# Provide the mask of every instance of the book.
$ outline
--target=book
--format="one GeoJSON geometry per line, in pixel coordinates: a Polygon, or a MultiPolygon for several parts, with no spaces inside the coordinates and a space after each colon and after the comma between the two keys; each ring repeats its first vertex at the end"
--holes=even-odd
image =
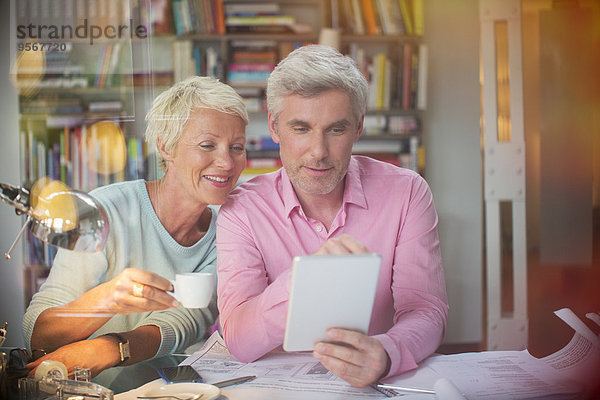
{"type": "Polygon", "coordinates": [[[270,71],[229,71],[227,75],[227,81],[231,84],[245,84],[262,83],[266,84],[266,81],[270,75],[270,71]]]}
{"type": "Polygon", "coordinates": [[[226,26],[243,25],[286,25],[292,25],[295,21],[295,17],[290,15],[274,15],[268,16],[262,15],[264,16],[230,16],[226,17],[225,22],[226,26]]]}
{"type": "Polygon", "coordinates": [[[393,19],[392,20],[393,16],[391,8],[391,0],[376,0],[376,6],[381,23],[383,33],[389,35],[397,34],[398,30],[393,19]]]}
{"type": "Polygon", "coordinates": [[[227,3],[224,8],[226,15],[247,14],[276,14],[280,12],[280,7],[278,3],[270,2],[272,3],[243,3],[227,3]]]}
{"type": "Polygon", "coordinates": [[[183,21],[182,10],[182,0],[173,0],[171,4],[173,19],[175,26],[175,32],[177,35],[181,35],[185,34],[185,29],[183,21]]]}
{"type": "Polygon", "coordinates": [[[248,62],[236,62],[229,64],[228,71],[266,71],[271,72],[275,67],[276,63],[248,62]]]}
{"type": "Polygon", "coordinates": [[[424,36],[424,0],[412,0],[413,10],[414,34],[420,36],[424,36]]]}
{"type": "Polygon", "coordinates": [[[428,52],[427,45],[423,44],[420,44],[418,50],[418,67],[417,90],[417,97],[416,108],[420,110],[426,110],[427,94],[427,76],[428,56],[428,52]]]}
{"type": "Polygon", "coordinates": [[[370,35],[375,35],[380,33],[378,22],[376,18],[372,0],[361,0],[361,6],[366,28],[366,33],[370,35]]]}
{"type": "Polygon", "coordinates": [[[418,117],[414,115],[391,115],[388,119],[388,123],[387,132],[392,135],[402,135],[418,133],[420,130],[420,121],[418,117]]]}
{"type": "Polygon", "coordinates": [[[366,30],[365,27],[365,23],[363,20],[363,12],[360,4],[361,0],[351,0],[351,5],[352,13],[354,17],[354,22],[355,34],[365,34],[366,30]]]}
{"type": "Polygon", "coordinates": [[[153,12],[151,18],[152,32],[157,35],[162,35],[171,33],[172,28],[171,23],[172,18],[170,4],[169,0],[154,0],[152,3],[152,10],[153,12]]]}
{"type": "Polygon", "coordinates": [[[215,24],[216,26],[215,33],[220,34],[225,34],[226,30],[225,25],[225,17],[223,0],[213,0],[215,4],[213,8],[215,11],[215,24]]]}
{"type": "Polygon", "coordinates": [[[377,82],[376,93],[375,109],[380,109],[389,108],[389,103],[386,108],[385,99],[385,91],[387,86],[386,75],[386,67],[387,57],[385,53],[377,53],[375,60],[375,66],[374,70],[377,75],[376,82],[377,82]]]}
{"type": "Polygon", "coordinates": [[[410,0],[397,0],[399,3],[400,9],[404,23],[404,27],[407,35],[411,35],[415,34],[413,20],[412,8],[411,7],[410,0]]]}
{"type": "Polygon", "coordinates": [[[248,33],[249,34],[284,34],[293,32],[291,25],[237,25],[231,26],[231,25],[226,27],[227,33],[236,34],[248,33]]]}
{"type": "Polygon", "coordinates": [[[401,98],[401,107],[404,109],[410,109],[411,105],[411,84],[413,51],[413,47],[411,43],[406,43],[403,45],[402,62],[402,75],[401,98]]]}
{"type": "Polygon", "coordinates": [[[380,114],[368,114],[364,116],[363,123],[363,135],[380,135],[385,133],[387,129],[387,116],[380,114]]]}
{"type": "Polygon", "coordinates": [[[204,15],[204,22],[206,26],[206,32],[212,34],[214,34],[216,30],[215,29],[215,23],[213,13],[213,5],[212,5],[210,0],[202,0],[202,3],[204,15]]]}

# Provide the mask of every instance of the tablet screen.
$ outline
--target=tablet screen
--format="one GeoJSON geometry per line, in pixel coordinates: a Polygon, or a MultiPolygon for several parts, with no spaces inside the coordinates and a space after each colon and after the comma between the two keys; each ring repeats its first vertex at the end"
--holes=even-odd
{"type": "Polygon", "coordinates": [[[305,351],[312,350],[317,341],[327,340],[326,332],[328,328],[338,327],[355,330],[367,334],[377,285],[381,259],[378,254],[366,253],[362,254],[303,256],[294,258],[285,334],[283,348],[287,351],[305,351]]]}

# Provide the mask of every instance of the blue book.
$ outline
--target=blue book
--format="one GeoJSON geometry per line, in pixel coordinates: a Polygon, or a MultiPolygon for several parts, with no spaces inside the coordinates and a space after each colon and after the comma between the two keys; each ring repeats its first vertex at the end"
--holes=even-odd
{"type": "Polygon", "coordinates": [[[176,33],[177,35],[181,35],[185,34],[185,28],[183,23],[182,10],[182,5],[180,0],[174,0],[172,3],[172,9],[173,17],[175,24],[176,33]]]}

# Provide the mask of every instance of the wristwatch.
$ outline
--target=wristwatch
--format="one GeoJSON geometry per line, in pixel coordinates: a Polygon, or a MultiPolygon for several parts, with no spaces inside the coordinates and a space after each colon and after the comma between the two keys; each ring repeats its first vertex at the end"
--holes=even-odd
{"type": "Polygon", "coordinates": [[[120,366],[130,358],[130,348],[129,341],[119,334],[117,333],[107,333],[102,336],[108,336],[116,338],[118,341],[119,351],[120,355],[120,359],[119,363],[114,366],[120,366]]]}

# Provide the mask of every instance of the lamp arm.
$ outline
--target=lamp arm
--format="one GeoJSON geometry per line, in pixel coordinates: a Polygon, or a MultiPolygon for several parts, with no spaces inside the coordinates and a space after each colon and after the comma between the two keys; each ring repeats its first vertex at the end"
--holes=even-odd
{"type": "Polygon", "coordinates": [[[15,207],[16,211],[18,215],[26,213],[30,210],[30,195],[29,191],[25,188],[21,187],[16,187],[8,184],[0,183],[0,197],[2,201],[15,207]]]}

